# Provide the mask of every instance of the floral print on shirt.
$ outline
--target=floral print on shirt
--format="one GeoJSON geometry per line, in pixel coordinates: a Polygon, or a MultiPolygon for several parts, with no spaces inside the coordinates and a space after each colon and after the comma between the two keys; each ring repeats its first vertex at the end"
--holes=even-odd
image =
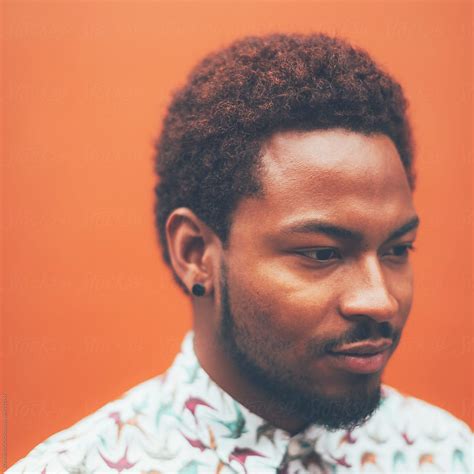
{"type": "Polygon", "coordinates": [[[193,334],[191,330],[184,339],[180,352],[166,373],[137,385],[118,399],[109,403],[71,427],[50,437],[8,470],[7,474],[26,473],[57,474],[69,473],[180,474],[239,474],[370,473],[410,473],[429,472],[472,473],[473,436],[468,426],[444,410],[417,399],[403,395],[384,384],[382,403],[374,415],[363,425],[351,431],[329,431],[315,424],[293,436],[267,422],[240,404],[213,382],[199,364],[193,349],[193,334]]]}

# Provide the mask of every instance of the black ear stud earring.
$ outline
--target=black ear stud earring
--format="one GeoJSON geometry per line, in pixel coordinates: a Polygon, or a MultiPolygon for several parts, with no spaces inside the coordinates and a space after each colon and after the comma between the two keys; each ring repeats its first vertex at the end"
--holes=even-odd
{"type": "Polygon", "coordinates": [[[196,283],[192,286],[192,294],[199,297],[204,295],[205,293],[205,288],[202,284],[196,283]]]}

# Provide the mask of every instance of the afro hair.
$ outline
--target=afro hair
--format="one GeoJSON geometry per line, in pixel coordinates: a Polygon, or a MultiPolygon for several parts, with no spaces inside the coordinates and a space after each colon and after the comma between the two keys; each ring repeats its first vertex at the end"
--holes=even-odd
{"type": "Polygon", "coordinates": [[[156,147],[155,167],[157,175],[155,216],[165,262],[170,265],[165,229],[167,218],[178,207],[188,207],[211,228],[225,245],[231,224],[232,213],[241,198],[262,193],[258,177],[260,153],[264,141],[278,131],[341,128],[366,134],[382,133],[390,137],[397,149],[412,189],[414,185],[413,150],[410,125],[407,116],[407,102],[399,84],[376,64],[364,50],[354,47],[345,40],[321,34],[274,34],[260,37],[246,37],[204,58],[191,72],[185,85],[175,93],[170,103],[156,147]]]}

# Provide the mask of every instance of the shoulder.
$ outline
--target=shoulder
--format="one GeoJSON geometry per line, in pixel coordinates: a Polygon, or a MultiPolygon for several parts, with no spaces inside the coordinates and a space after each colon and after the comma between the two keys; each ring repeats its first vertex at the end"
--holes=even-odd
{"type": "Polygon", "coordinates": [[[118,453],[122,447],[126,448],[131,439],[137,439],[144,435],[144,431],[138,419],[141,415],[146,418],[150,411],[155,412],[157,407],[160,403],[161,397],[162,375],[141,383],[127,391],[119,398],[108,403],[70,427],[51,436],[37,446],[26,456],[9,468],[6,473],[10,474],[23,473],[81,473],[94,471],[98,463],[105,463],[109,452],[118,453]]]}
{"type": "Polygon", "coordinates": [[[381,403],[378,409],[366,422],[349,432],[335,432],[327,436],[326,445],[321,445],[322,449],[326,449],[332,459],[342,459],[351,466],[352,472],[365,472],[370,467],[379,472],[435,472],[464,473],[473,472],[473,435],[468,425],[445,410],[420,399],[402,393],[384,384],[381,403]]]}
{"type": "Polygon", "coordinates": [[[383,391],[382,412],[385,417],[389,418],[395,426],[409,428],[433,434],[436,430],[441,437],[441,431],[454,435],[456,433],[467,439],[472,440],[472,433],[468,425],[463,421],[457,418],[449,412],[439,407],[418,398],[403,393],[389,386],[383,385],[383,391]]]}
{"type": "Polygon", "coordinates": [[[379,409],[360,431],[364,438],[375,449],[381,450],[396,463],[400,463],[402,459],[412,469],[426,468],[433,469],[437,472],[471,472],[473,464],[472,458],[474,443],[472,431],[467,424],[447,411],[418,398],[404,394],[388,386],[384,386],[382,403],[379,409]]]}

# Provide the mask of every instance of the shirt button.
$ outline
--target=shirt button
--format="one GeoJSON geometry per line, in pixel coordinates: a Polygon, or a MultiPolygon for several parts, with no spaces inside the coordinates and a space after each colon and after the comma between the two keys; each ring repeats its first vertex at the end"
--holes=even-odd
{"type": "Polygon", "coordinates": [[[290,457],[298,456],[302,453],[302,449],[298,441],[296,440],[291,440],[288,447],[288,453],[290,457]]]}

